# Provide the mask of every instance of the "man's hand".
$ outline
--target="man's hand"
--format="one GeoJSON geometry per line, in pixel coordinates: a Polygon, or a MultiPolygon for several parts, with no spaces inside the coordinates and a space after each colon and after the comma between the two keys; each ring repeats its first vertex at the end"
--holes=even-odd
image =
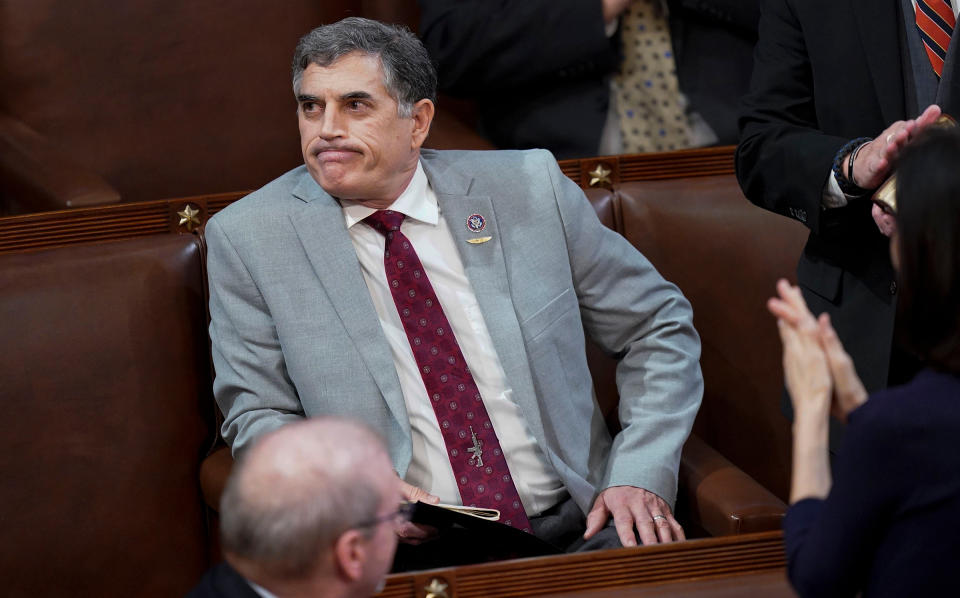
{"type": "MultiPolygon", "coordinates": [[[[855,183],[865,189],[874,189],[884,182],[893,170],[896,161],[905,145],[918,133],[937,120],[941,114],[940,107],[931,104],[918,118],[905,121],[896,121],[884,130],[880,135],[863,147],[855,161],[853,174],[855,183]]],[[[848,157],[844,162],[844,170],[846,168],[848,157]]]]}
{"type": "Polygon", "coordinates": [[[876,225],[882,234],[889,237],[896,231],[896,219],[894,215],[886,211],[875,203],[872,207],[872,216],[876,225]]]}
{"type": "Polygon", "coordinates": [[[604,528],[609,518],[613,517],[619,538],[623,546],[630,547],[637,545],[634,526],[638,531],[642,544],[647,545],[671,542],[675,540],[685,540],[685,535],[681,526],[675,519],[670,508],[664,500],[655,494],[644,489],[631,486],[614,486],[603,490],[597,498],[586,520],[585,539],[589,539],[604,528]]]}
{"type": "MultiPolygon", "coordinates": [[[[406,522],[397,528],[397,534],[400,541],[405,543],[414,545],[422,543],[435,537],[438,533],[437,529],[431,526],[421,525],[410,522],[406,522]]],[[[418,487],[409,484],[402,480],[400,481],[401,493],[406,501],[413,502],[424,502],[432,504],[439,504],[439,498],[418,487]]]]}

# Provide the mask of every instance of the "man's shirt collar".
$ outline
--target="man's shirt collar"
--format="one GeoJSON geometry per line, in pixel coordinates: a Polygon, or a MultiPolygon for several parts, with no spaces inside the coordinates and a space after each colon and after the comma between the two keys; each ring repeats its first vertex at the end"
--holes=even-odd
{"type": "MultiPolygon", "coordinates": [[[[428,224],[436,225],[439,220],[439,212],[435,195],[429,191],[429,182],[419,160],[413,177],[407,187],[391,205],[389,209],[405,214],[406,216],[428,224]]],[[[351,200],[341,200],[346,225],[348,229],[377,210],[351,200]]]]}

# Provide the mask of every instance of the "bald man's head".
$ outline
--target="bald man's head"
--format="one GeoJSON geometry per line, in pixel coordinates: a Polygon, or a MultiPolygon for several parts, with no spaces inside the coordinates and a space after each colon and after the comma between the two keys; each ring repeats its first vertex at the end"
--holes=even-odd
{"type": "Polygon", "coordinates": [[[345,531],[375,519],[385,500],[395,500],[396,477],[381,439],[365,426],[343,419],[317,418],[285,426],[261,438],[235,466],[221,500],[221,532],[224,551],[257,567],[270,576],[291,579],[304,578],[314,573],[335,540],[345,531]]]}

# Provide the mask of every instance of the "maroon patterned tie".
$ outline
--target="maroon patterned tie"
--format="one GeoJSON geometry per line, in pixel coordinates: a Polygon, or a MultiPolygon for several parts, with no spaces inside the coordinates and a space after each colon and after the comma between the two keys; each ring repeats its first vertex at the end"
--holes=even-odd
{"type": "Polygon", "coordinates": [[[367,217],[364,222],[386,237],[384,263],[387,280],[401,320],[437,418],[461,497],[464,505],[500,509],[501,522],[530,532],[530,526],[487,411],[444,312],[410,241],[399,229],[405,214],[383,209],[367,217]]]}

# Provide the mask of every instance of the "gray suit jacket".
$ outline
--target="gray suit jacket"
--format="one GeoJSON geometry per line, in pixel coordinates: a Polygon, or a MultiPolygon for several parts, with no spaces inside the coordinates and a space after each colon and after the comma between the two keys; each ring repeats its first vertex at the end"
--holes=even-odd
{"type": "MultiPolygon", "coordinates": [[[[574,499],[586,512],[598,490],[613,485],[633,485],[652,491],[672,504],[675,498],[680,452],[701,401],[700,347],[689,304],[627,241],[601,224],[578,186],[563,175],[552,156],[546,151],[463,152],[423,150],[420,158],[455,240],[513,394],[531,430],[574,499]],[[617,375],[623,431],[611,440],[595,400],[584,351],[584,331],[606,351],[620,357],[617,375]],[[486,228],[479,234],[468,231],[465,220],[474,212],[486,217],[486,228]],[[468,245],[467,238],[492,235],[490,242],[468,245]]],[[[360,418],[386,437],[396,471],[403,477],[412,457],[409,423],[397,374],[338,204],[300,166],[218,213],[207,225],[212,347],[216,374],[214,393],[225,416],[222,432],[236,454],[261,434],[304,416],[335,415],[360,418]]]]}

